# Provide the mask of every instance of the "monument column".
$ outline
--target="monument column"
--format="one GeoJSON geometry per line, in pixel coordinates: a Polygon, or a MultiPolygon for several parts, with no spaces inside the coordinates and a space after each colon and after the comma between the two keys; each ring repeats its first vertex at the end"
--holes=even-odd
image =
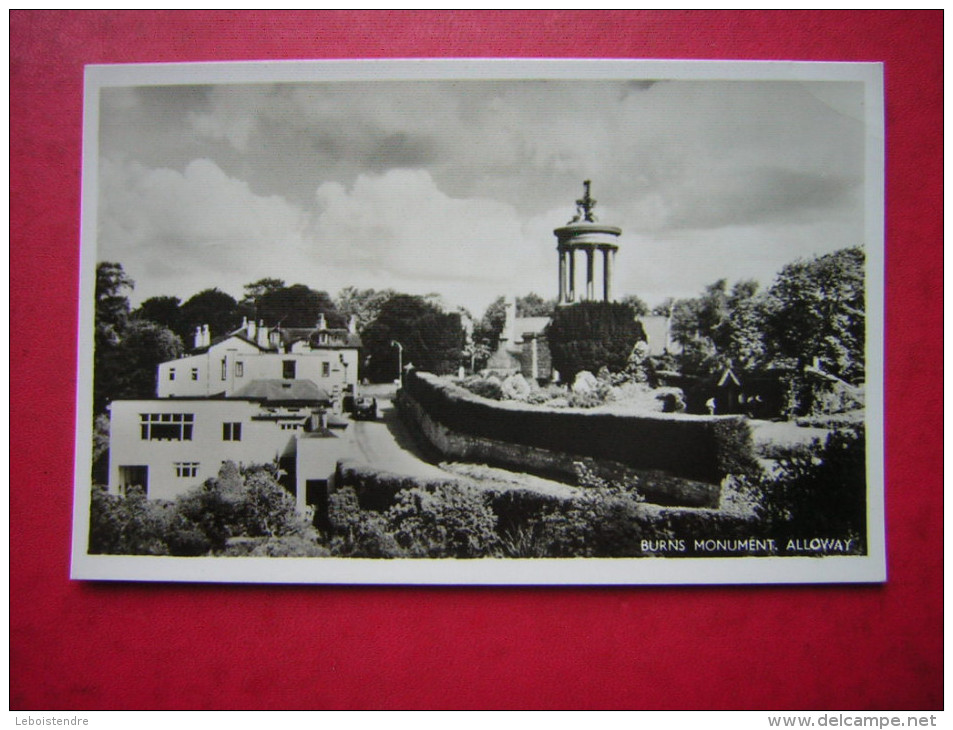
{"type": "Polygon", "coordinates": [[[576,297],[575,292],[575,283],[576,279],[575,270],[575,251],[573,248],[569,248],[567,253],[569,258],[569,286],[568,295],[569,293],[568,302],[574,302],[576,297]]]}
{"type": "Polygon", "coordinates": [[[558,304],[564,304],[566,300],[566,278],[567,274],[566,267],[566,257],[567,253],[563,248],[558,248],[559,264],[558,304]]]}
{"type": "Polygon", "coordinates": [[[602,248],[603,258],[603,297],[604,301],[611,301],[612,266],[616,250],[605,247],[602,248]]]}
{"type": "Polygon", "coordinates": [[[587,264],[586,295],[586,299],[591,302],[594,298],[594,248],[590,246],[586,248],[587,264]]]}

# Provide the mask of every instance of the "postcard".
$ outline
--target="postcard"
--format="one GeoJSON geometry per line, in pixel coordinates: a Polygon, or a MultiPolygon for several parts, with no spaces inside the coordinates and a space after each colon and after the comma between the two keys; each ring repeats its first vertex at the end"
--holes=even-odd
{"type": "Polygon", "coordinates": [[[882,582],[886,580],[883,453],[884,111],[882,66],[852,63],[434,59],[92,66],[86,68],[72,578],[90,580],[361,584],[583,585],[882,582]]]}

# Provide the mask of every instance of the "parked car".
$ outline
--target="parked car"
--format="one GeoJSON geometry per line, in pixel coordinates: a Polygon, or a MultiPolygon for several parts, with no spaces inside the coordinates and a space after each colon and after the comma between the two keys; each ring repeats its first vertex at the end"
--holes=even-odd
{"type": "Polygon", "coordinates": [[[377,398],[362,396],[356,398],[354,402],[354,409],[353,413],[356,420],[376,420],[377,416],[377,398]]]}

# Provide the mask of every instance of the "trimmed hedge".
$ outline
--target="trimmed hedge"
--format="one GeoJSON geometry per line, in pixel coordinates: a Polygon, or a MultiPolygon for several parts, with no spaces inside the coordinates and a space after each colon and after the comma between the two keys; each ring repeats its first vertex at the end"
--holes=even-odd
{"type": "Polygon", "coordinates": [[[689,479],[717,484],[728,474],[756,476],[762,472],[755,457],[750,430],[743,418],[730,416],[636,415],[553,410],[510,403],[497,403],[484,399],[428,373],[411,372],[404,378],[404,389],[436,421],[458,433],[569,454],[614,461],[638,470],[658,470],[689,479]]]}

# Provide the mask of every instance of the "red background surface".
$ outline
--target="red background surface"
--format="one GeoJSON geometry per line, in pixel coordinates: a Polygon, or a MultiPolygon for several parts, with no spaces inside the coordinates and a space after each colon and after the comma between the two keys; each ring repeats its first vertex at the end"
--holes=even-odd
{"type": "Polygon", "coordinates": [[[11,709],[315,709],[400,708],[687,709],[934,709],[942,707],[942,12],[641,12],[443,12],[59,12],[15,11],[11,13],[11,549],[10,572],[11,709]],[[475,588],[279,587],[83,583],[69,581],[83,64],[94,63],[428,56],[490,57],[501,56],[884,61],[887,117],[887,344],[886,437],[888,584],[878,586],[601,588],[475,588]]]}

